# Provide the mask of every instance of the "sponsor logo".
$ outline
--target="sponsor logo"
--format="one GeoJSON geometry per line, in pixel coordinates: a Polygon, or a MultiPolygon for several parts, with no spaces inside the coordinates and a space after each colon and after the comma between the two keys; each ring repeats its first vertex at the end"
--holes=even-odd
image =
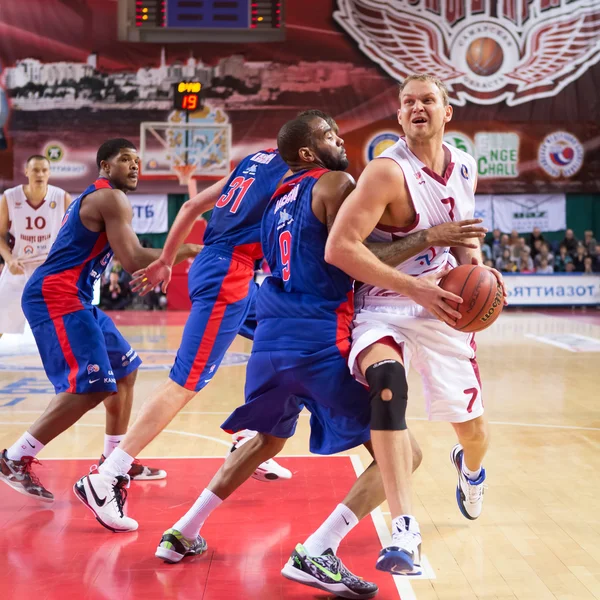
{"type": "Polygon", "coordinates": [[[25,255],[33,255],[34,253],[34,248],[30,245],[26,245],[23,250],[25,255]]]}
{"type": "Polygon", "coordinates": [[[243,171],[243,175],[244,174],[252,176],[255,176],[257,171],[258,165],[251,165],[251,166],[243,171]]]}
{"type": "Polygon", "coordinates": [[[505,101],[511,107],[534,99],[554,96],[570,83],[578,78],[600,59],[600,47],[597,42],[600,31],[600,4],[595,0],[409,0],[338,0],[338,10],[334,12],[334,19],[357,42],[362,52],[399,82],[412,73],[433,72],[448,85],[451,103],[464,106],[468,100],[478,104],[493,104],[505,101]]]}
{"type": "Polygon", "coordinates": [[[97,506],[102,507],[106,502],[107,497],[105,496],[103,499],[99,498],[95,490],[92,485],[89,475],[86,476],[88,484],[89,487],[95,502],[97,506]]]}
{"type": "Polygon", "coordinates": [[[99,365],[95,364],[88,364],[87,369],[88,376],[89,375],[100,371],[100,369],[99,365]]]}
{"type": "Polygon", "coordinates": [[[51,144],[46,147],[45,151],[45,155],[49,162],[58,162],[63,158],[64,152],[61,146],[57,144],[51,144]]]}
{"type": "Polygon", "coordinates": [[[501,288],[498,284],[497,289],[495,297],[491,307],[490,308],[481,319],[483,322],[487,322],[493,315],[495,311],[503,302],[503,296],[501,288]]]}
{"type": "Polygon", "coordinates": [[[110,260],[110,259],[112,256],[112,251],[111,251],[104,255],[105,256],[101,259],[100,263],[102,266],[106,266],[110,260]]]}
{"type": "Polygon", "coordinates": [[[276,154],[267,154],[259,152],[252,156],[250,160],[256,162],[263,164],[268,164],[275,158],[276,154]]]}
{"type": "Polygon", "coordinates": [[[584,155],[584,149],[582,145],[576,137],[568,132],[558,131],[546,136],[540,145],[538,153],[538,161],[541,167],[546,173],[555,178],[562,177],[571,177],[579,171],[583,163],[584,155]]]}
{"type": "Polygon", "coordinates": [[[277,200],[276,205],[274,211],[276,213],[284,206],[296,200],[298,195],[299,187],[295,185],[291,190],[291,191],[285,194],[277,200]]]}
{"type": "Polygon", "coordinates": [[[284,209],[279,213],[279,222],[278,220],[277,230],[281,229],[281,228],[294,221],[293,217],[284,209]]]}
{"type": "Polygon", "coordinates": [[[96,378],[98,379],[92,379],[88,380],[89,385],[90,384],[93,384],[101,380],[99,379],[101,378],[96,378]]]}
{"type": "Polygon", "coordinates": [[[116,383],[116,381],[114,377],[105,377],[103,381],[105,384],[109,383],[116,383]]]}
{"type": "Polygon", "coordinates": [[[453,131],[445,133],[443,140],[446,143],[453,146],[458,149],[463,151],[474,157],[475,157],[475,147],[472,139],[468,136],[460,132],[453,131]]]}
{"type": "Polygon", "coordinates": [[[52,178],[66,178],[79,177],[84,175],[88,172],[88,168],[84,163],[76,162],[70,162],[65,160],[67,153],[67,148],[59,142],[53,141],[45,145],[42,154],[47,158],[51,165],[52,178]]]}
{"type": "Polygon", "coordinates": [[[210,373],[212,374],[215,370],[216,366],[214,365],[212,365],[209,370],[209,374],[210,373]]]}
{"type": "Polygon", "coordinates": [[[461,176],[466,180],[470,179],[469,178],[469,174],[468,169],[466,165],[463,164],[462,163],[460,173],[461,171],[461,176]]]}
{"type": "Polygon", "coordinates": [[[57,205],[57,204],[53,199],[49,204],[50,209],[55,209],[57,205]]]}
{"type": "Polygon", "coordinates": [[[386,150],[397,142],[400,138],[400,134],[396,132],[387,131],[385,132],[381,132],[372,137],[366,142],[364,151],[365,153],[365,160],[368,162],[382,154],[386,150]]]}
{"type": "Polygon", "coordinates": [[[414,174],[417,181],[419,185],[424,184],[426,183],[421,171],[416,171],[414,174]]]}

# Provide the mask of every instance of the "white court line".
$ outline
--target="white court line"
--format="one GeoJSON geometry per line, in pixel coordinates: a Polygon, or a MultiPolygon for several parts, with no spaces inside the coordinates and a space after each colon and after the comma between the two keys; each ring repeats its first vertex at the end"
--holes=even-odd
{"type": "MultiPolygon", "coordinates": [[[[392,540],[391,536],[380,508],[378,507],[370,513],[379,539],[383,547],[391,546],[392,540]]],[[[406,577],[398,576],[392,576],[400,598],[402,600],[417,600],[416,596],[409,581],[406,577]]],[[[365,470],[359,455],[349,455],[357,477],[359,477],[365,470]]]]}
{"type": "MultiPolygon", "coordinates": [[[[530,428],[539,428],[584,431],[600,431],[600,427],[588,427],[568,425],[562,425],[530,423],[495,421],[489,421],[488,424],[530,428]]],[[[41,414],[44,410],[13,410],[12,407],[0,407],[0,415],[3,411],[7,414],[41,414]]],[[[182,411],[177,414],[220,415],[225,415],[229,416],[231,412],[186,411],[185,411],[182,411]]],[[[408,421],[429,421],[424,417],[409,417],[408,421]]],[[[1,424],[11,425],[12,424],[31,425],[31,423],[3,422],[1,424]]],[[[299,416],[304,417],[309,417],[311,413],[303,410],[299,416]]],[[[86,414],[100,413],[103,409],[93,409],[86,414]]],[[[188,432],[184,435],[191,435],[188,432]]]]}

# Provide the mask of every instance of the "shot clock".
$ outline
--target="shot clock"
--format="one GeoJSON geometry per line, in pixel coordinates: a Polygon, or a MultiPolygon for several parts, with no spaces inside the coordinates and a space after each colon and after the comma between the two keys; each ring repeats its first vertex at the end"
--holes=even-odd
{"type": "Polygon", "coordinates": [[[174,91],[173,93],[174,105],[175,110],[182,110],[188,112],[192,112],[203,107],[203,96],[202,92],[203,88],[202,83],[197,81],[192,81],[190,82],[180,82],[173,85],[174,91]]]}

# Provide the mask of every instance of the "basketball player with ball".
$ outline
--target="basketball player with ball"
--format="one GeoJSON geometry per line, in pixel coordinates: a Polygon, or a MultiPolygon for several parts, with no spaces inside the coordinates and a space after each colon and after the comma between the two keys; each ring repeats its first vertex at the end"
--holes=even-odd
{"type": "Polygon", "coordinates": [[[482,393],[475,353],[474,331],[487,327],[497,318],[506,300],[501,274],[483,265],[479,244],[456,248],[433,246],[393,268],[378,260],[363,242],[389,241],[447,222],[473,218],[475,204],[476,160],[466,153],[443,143],[444,127],[453,118],[446,87],[439,79],[429,75],[409,75],[400,86],[398,119],[405,136],[367,165],[355,188],[342,205],[328,238],[324,259],[363,283],[356,294],[352,350],[348,362],[356,378],[369,386],[371,398],[371,431],[376,460],[380,467],[393,522],[392,546],[382,549],[377,561],[377,569],[412,576],[420,573],[421,532],[411,506],[411,448],[405,421],[408,395],[406,373],[411,365],[422,377],[429,420],[450,421],[460,442],[452,449],[451,460],[459,475],[456,496],[461,513],[469,520],[480,517],[486,475],[482,463],[488,447],[488,426],[483,413],[482,393]],[[432,293],[423,285],[444,278],[440,287],[462,299],[432,293]]]}

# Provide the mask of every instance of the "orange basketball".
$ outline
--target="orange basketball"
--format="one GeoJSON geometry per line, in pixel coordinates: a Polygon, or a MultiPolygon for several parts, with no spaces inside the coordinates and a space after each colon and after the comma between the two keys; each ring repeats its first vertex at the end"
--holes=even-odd
{"type": "Polygon", "coordinates": [[[494,275],[486,268],[475,265],[462,265],[455,268],[442,278],[439,285],[445,290],[453,293],[463,298],[463,303],[459,305],[451,301],[447,303],[460,312],[462,317],[458,321],[454,329],[464,332],[476,332],[485,329],[495,322],[502,311],[504,304],[502,289],[494,275]]]}

